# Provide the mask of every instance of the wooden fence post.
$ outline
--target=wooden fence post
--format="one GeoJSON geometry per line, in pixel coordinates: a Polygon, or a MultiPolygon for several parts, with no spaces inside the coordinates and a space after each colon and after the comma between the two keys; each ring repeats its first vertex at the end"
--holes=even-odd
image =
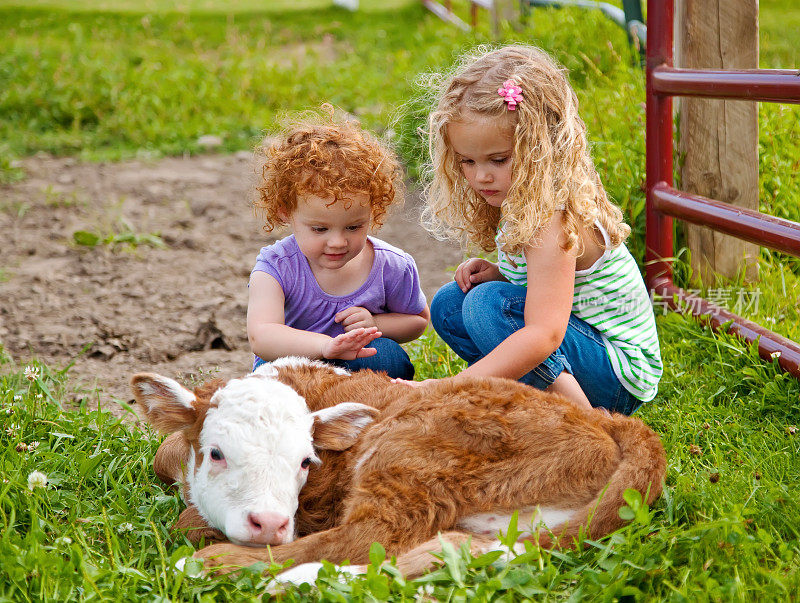
{"type": "MultiPolygon", "coordinates": [[[[680,171],[681,189],[758,211],[758,104],[750,101],[730,101],[683,98],[680,103],[680,171]]],[[[689,68],[732,69],[758,69],[758,0],[678,0],[676,24],[677,66],[689,68]]],[[[705,286],[715,286],[714,274],[733,279],[744,267],[747,280],[757,279],[759,246],[694,225],[686,225],[687,240],[695,278],[700,277],[705,286]]]]}

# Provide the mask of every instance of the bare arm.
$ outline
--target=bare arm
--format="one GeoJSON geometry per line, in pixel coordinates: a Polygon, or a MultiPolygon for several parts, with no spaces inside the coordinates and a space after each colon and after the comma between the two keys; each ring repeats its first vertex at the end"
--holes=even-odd
{"type": "Polygon", "coordinates": [[[381,332],[387,337],[399,343],[411,341],[420,337],[427,327],[430,319],[430,314],[427,304],[423,311],[418,314],[412,314],[390,313],[375,315],[374,317],[376,325],[381,332]]]}
{"type": "Polygon", "coordinates": [[[250,280],[247,325],[248,338],[252,351],[264,360],[270,361],[283,356],[301,356],[314,359],[325,358],[350,359],[374,355],[376,351],[370,348],[364,350],[364,346],[381,334],[377,328],[357,329],[334,338],[326,335],[293,328],[285,325],[284,304],[284,295],[280,284],[271,276],[264,272],[256,271],[252,275],[250,280]]]}
{"type": "Polygon", "coordinates": [[[524,312],[525,326],[508,337],[486,356],[459,374],[466,376],[496,376],[518,379],[546,359],[561,343],[566,332],[572,306],[576,260],[573,252],[565,252],[560,245],[564,237],[561,225],[561,212],[556,212],[544,229],[540,246],[526,248],[525,252],[528,269],[528,284],[524,312]]]}
{"type": "Polygon", "coordinates": [[[350,307],[336,314],[335,320],[341,323],[346,332],[359,328],[366,328],[375,326],[387,337],[401,343],[414,340],[423,333],[428,324],[430,316],[427,304],[423,311],[418,314],[386,313],[373,315],[367,309],[357,306],[350,307]]]}

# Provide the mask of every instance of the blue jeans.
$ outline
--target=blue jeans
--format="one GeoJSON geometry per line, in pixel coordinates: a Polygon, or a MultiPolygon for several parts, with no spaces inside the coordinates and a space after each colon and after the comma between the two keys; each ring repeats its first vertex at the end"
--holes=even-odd
{"type": "MultiPolygon", "coordinates": [[[[365,347],[378,349],[378,353],[370,357],[351,360],[329,359],[323,359],[323,361],[346,369],[353,372],[363,369],[386,372],[389,377],[412,380],[415,373],[414,367],[405,351],[398,343],[391,339],[381,337],[374,340],[365,347]]],[[[266,362],[259,357],[254,356],[253,370],[266,362]]]]}
{"type": "MultiPolygon", "coordinates": [[[[454,280],[442,287],[435,295],[431,303],[431,322],[438,335],[468,364],[472,364],[488,354],[511,334],[524,326],[524,310],[527,288],[502,281],[492,281],[473,286],[465,295],[454,280]]],[[[574,376],[592,405],[628,415],[635,411],[642,402],[627,391],[615,375],[600,333],[584,321],[571,314],[565,336],[560,346],[539,365],[518,380],[542,390],[550,386],[563,370],[574,376]]]]}

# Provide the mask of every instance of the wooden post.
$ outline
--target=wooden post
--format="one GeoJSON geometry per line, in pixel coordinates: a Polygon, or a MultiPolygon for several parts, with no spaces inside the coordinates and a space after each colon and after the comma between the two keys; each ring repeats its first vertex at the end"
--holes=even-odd
{"type": "MultiPolygon", "coordinates": [[[[681,189],[758,211],[758,104],[750,101],[730,101],[683,98],[680,104],[680,171],[681,189]]],[[[675,37],[677,46],[676,66],[689,68],[744,69],[758,68],[758,0],[678,0],[675,37]]],[[[715,286],[715,273],[727,278],[734,278],[744,266],[748,281],[758,277],[758,246],[695,225],[686,225],[686,234],[695,278],[700,277],[706,286],[715,286]]]]}

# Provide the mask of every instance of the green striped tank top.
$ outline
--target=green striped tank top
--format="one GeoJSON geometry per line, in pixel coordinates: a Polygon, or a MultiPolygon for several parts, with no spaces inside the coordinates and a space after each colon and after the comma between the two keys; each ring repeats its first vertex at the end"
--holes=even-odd
{"type": "MultiPolygon", "coordinates": [[[[609,238],[604,228],[596,221],[606,243],[606,251],[589,269],[576,271],[572,309],[572,314],[589,324],[600,332],[614,371],[621,383],[633,396],[645,402],[654,399],[663,369],[652,304],[636,262],[624,244],[608,250],[609,238]]],[[[511,283],[527,287],[527,266],[524,254],[509,255],[503,252],[498,245],[498,264],[501,274],[511,283]]],[[[499,231],[496,240],[502,235],[499,231]]]]}

